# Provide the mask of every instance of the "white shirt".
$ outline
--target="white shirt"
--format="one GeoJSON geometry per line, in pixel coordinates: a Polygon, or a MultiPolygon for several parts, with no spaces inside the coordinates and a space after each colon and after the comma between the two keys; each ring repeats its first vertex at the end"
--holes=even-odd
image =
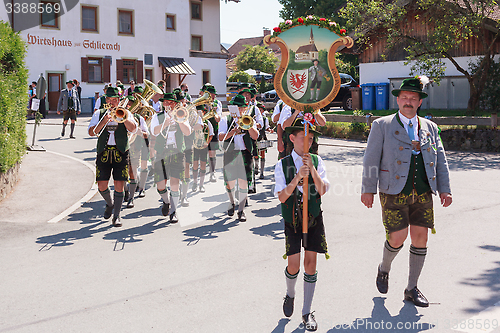
{"type": "MultiPolygon", "coordinates": [[[[282,110],[280,114],[280,117],[278,121],[278,125],[281,125],[283,128],[283,125],[284,121],[285,121],[293,115],[293,114],[292,110],[290,106],[284,104],[282,110]]],[[[303,112],[300,112],[298,116],[299,117],[303,117],[303,112]]]]}
{"type": "Polygon", "coordinates": [[[100,109],[101,107],[101,96],[99,96],[95,103],[94,109],[95,111],[100,109]]]}
{"type": "MultiPolygon", "coordinates": [[[[285,189],[287,185],[285,177],[283,170],[282,161],[281,159],[275,166],[275,185],[274,194],[277,198],[279,192],[285,189]]],[[[328,180],[324,163],[320,156],[318,154],[318,164],[317,171],[320,177],[325,184],[325,194],[329,189],[330,184],[328,180]]],[[[297,153],[293,150],[291,155],[293,159],[297,172],[303,164],[302,159],[297,153]]],[[[300,192],[304,192],[302,186],[297,186],[300,192]]]]}
{"type": "MultiPolygon", "coordinates": [[[[238,134],[234,136],[234,141],[233,139],[234,145],[234,149],[237,150],[244,150],[246,149],[243,138],[244,134],[238,134]]],[[[227,118],[225,117],[223,118],[222,118],[219,124],[219,130],[218,134],[226,134],[228,129],[227,118]]],[[[256,122],[254,122],[253,128],[257,129],[256,128],[256,122]]],[[[238,120],[235,118],[233,118],[233,122],[234,121],[238,120]]]]}
{"type": "Polygon", "coordinates": [[[158,101],[159,102],[154,102],[152,99],[152,106],[154,110],[158,113],[162,111],[161,110],[162,102],[158,101]]]}
{"type": "Polygon", "coordinates": [[[412,129],[414,133],[414,135],[415,141],[419,141],[418,128],[418,121],[417,116],[416,114],[413,118],[409,119],[405,116],[399,111],[398,110],[399,116],[399,117],[404,126],[404,127],[408,134],[410,129],[409,124],[410,119],[412,124],[412,129]]]}
{"type": "Polygon", "coordinates": [[[274,109],[272,116],[272,118],[273,120],[275,116],[279,114],[280,114],[281,111],[280,106],[281,105],[285,106],[283,101],[280,99],[275,106],[274,109]]]}
{"type": "MultiPolygon", "coordinates": [[[[222,118],[222,103],[218,100],[216,100],[217,104],[216,110],[215,111],[217,115],[221,118],[222,118]]],[[[213,104],[211,106],[213,109],[213,104]]]]}
{"type": "Polygon", "coordinates": [[[148,135],[150,134],[149,130],[147,126],[147,124],[142,116],[140,116],[140,122],[139,126],[137,126],[136,134],[142,134],[138,132],[140,131],[139,130],[148,134],[148,135]]]}
{"type": "MultiPolygon", "coordinates": [[[[100,112],[100,110],[96,110],[93,114],[89,124],[88,129],[99,124],[100,112]]],[[[111,145],[112,146],[116,145],[114,130],[106,129],[104,129],[104,131],[108,130],[109,131],[109,135],[107,145],[111,145]]],[[[135,123],[137,127],[137,123],[134,118],[135,118],[130,111],[127,111],[128,117],[128,119],[135,123]]],[[[111,120],[106,126],[107,127],[112,127],[118,125],[118,123],[116,122],[111,120]]],[[[131,132],[127,130],[130,134],[135,132],[131,132]]]]}

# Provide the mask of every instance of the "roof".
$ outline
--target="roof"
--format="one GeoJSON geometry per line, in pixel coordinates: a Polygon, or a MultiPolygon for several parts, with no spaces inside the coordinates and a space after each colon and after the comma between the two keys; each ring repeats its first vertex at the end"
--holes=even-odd
{"type": "Polygon", "coordinates": [[[306,45],[301,46],[297,49],[296,53],[305,53],[314,52],[318,52],[318,51],[315,44],[308,44],[306,45]]]}
{"type": "Polygon", "coordinates": [[[161,65],[165,68],[168,73],[173,74],[194,75],[196,74],[194,70],[185,62],[183,58],[163,57],[158,57],[158,59],[161,65]]]}
{"type": "MultiPolygon", "coordinates": [[[[240,39],[232,45],[231,46],[228,50],[228,51],[231,56],[235,56],[239,54],[240,52],[244,50],[246,45],[253,46],[265,46],[263,42],[263,35],[258,37],[242,38],[240,39]]],[[[275,44],[271,44],[271,45],[267,47],[272,50],[274,53],[279,52],[279,47],[275,44]]]]}

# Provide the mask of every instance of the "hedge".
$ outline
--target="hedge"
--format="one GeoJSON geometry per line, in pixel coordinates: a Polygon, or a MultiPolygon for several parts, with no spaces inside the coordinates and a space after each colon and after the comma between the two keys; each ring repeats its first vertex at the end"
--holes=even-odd
{"type": "Polygon", "coordinates": [[[27,45],[21,38],[19,34],[13,31],[8,23],[0,21],[0,172],[3,173],[13,167],[24,155],[26,151],[26,119],[28,100],[27,87],[28,89],[28,71],[25,65],[25,58],[27,51],[27,45]]]}

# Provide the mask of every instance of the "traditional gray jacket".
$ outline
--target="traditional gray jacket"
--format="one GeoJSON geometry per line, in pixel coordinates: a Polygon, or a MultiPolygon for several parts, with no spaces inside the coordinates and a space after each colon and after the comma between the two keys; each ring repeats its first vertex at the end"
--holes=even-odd
{"type": "MultiPolygon", "coordinates": [[[[377,193],[377,184],[380,191],[387,194],[399,194],[403,189],[407,181],[412,153],[411,141],[407,132],[401,125],[394,114],[380,118],[374,121],[370,132],[363,162],[362,193],[377,193]]],[[[422,156],[424,161],[427,178],[433,193],[451,193],[448,166],[443,145],[439,136],[437,125],[431,121],[424,118],[418,117],[420,124],[419,136],[422,156]]]]}
{"type": "MultiPolygon", "coordinates": [[[[57,110],[60,111],[67,111],[68,109],[69,90],[66,88],[61,91],[60,96],[58,102],[57,110]]],[[[78,98],[78,93],[77,91],[74,87],[71,91],[73,102],[73,108],[76,112],[81,111],[81,109],[80,102],[78,98]]]]}

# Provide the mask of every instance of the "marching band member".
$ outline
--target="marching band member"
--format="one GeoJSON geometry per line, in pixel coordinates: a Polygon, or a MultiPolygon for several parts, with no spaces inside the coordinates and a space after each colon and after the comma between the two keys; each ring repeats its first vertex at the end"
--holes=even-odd
{"type": "MultiPolygon", "coordinates": [[[[136,138],[130,147],[129,179],[129,196],[126,208],[133,208],[134,204],[133,202],[136,189],[138,190],[138,197],[144,197],[145,195],[144,191],[145,185],[147,179],[148,171],[147,163],[149,159],[148,137],[149,133],[148,127],[144,118],[139,113],[134,113],[135,120],[139,124],[139,128],[136,134],[136,138]],[[140,172],[139,180],[136,173],[140,165],[140,172]],[[139,185],[137,188],[137,181],[139,181],[139,185]],[[139,159],[141,161],[139,166],[139,159]]],[[[126,97],[129,101],[128,107],[130,107],[136,99],[133,95],[129,95],[126,97]]]]}
{"type": "MultiPolygon", "coordinates": [[[[189,206],[189,203],[187,195],[190,179],[190,166],[193,162],[193,149],[192,149],[194,138],[194,131],[189,135],[184,137],[185,146],[184,155],[184,177],[181,181],[180,198],[180,205],[185,207],[189,206]]],[[[187,100],[185,97],[185,95],[180,88],[177,88],[173,90],[174,95],[175,93],[176,98],[183,106],[187,106],[187,100]]]]}
{"type": "MultiPolygon", "coordinates": [[[[259,135],[254,122],[252,127],[247,130],[242,130],[238,125],[238,119],[233,119],[232,115],[229,115],[221,120],[219,130],[219,140],[222,143],[224,152],[223,163],[224,166],[223,171],[224,179],[231,206],[227,212],[229,216],[233,216],[235,209],[234,193],[235,189],[236,181],[238,182],[239,192],[238,220],[242,222],[246,221],[246,217],[244,213],[244,209],[247,198],[248,190],[248,186],[247,179],[252,171],[251,167],[252,163],[252,153],[253,147],[251,140],[256,140],[259,135]]],[[[243,95],[237,95],[229,104],[238,106],[240,117],[245,114],[248,104],[243,95]]]]}
{"type": "Polygon", "coordinates": [[[176,211],[179,201],[179,181],[184,178],[184,167],[183,163],[184,157],[183,152],[185,148],[184,137],[191,134],[191,128],[188,122],[177,123],[172,112],[178,103],[175,94],[171,93],[167,93],[160,99],[163,103],[164,111],[153,116],[151,123],[151,132],[156,138],[155,149],[157,153],[154,164],[155,178],[157,189],[163,201],[161,212],[163,216],[169,216],[171,224],[178,222],[176,211]],[[168,198],[166,183],[170,178],[170,198],[168,198]]]}
{"type": "MultiPolygon", "coordinates": [[[[136,133],[137,125],[131,113],[126,111],[127,118],[124,122],[120,123],[115,122],[110,113],[106,109],[102,108],[94,113],[89,123],[88,132],[90,136],[98,136],[97,148],[96,171],[96,179],[99,191],[106,202],[106,206],[104,214],[104,219],[109,219],[113,213],[112,224],[117,227],[122,225],[120,218],[120,212],[124,197],[124,186],[128,176],[129,143],[128,138],[128,133],[136,133]],[[112,200],[108,185],[111,174],[113,171],[114,187],[114,200],[112,200]]],[[[118,106],[120,97],[118,89],[113,87],[109,87],[106,92],[106,103],[114,107],[118,106]]]]}
{"type": "MultiPolygon", "coordinates": [[[[196,192],[198,188],[198,173],[200,177],[199,187],[199,191],[203,193],[205,192],[204,183],[206,172],[206,167],[208,156],[208,147],[214,135],[214,132],[212,124],[208,118],[201,124],[197,124],[194,129],[203,131],[203,126],[206,125],[208,129],[208,133],[206,135],[204,132],[206,144],[203,149],[198,149],[194,147],[193,154],[193,175],[194,183],[193,181],[192,191],[196,192]],[[198,172],[198,166],[199,165],[200,169],[198,172]]],[[[202,111],[203,115],[207,114],[207,109],[205,105],[199,105],[196,109],[202,111]]]]}
{"type": "MultiPolygon", "coordinates": [[[[245,97],[246,101],[249,105],[250,110],[249,113],[250,116],[255,119],[256,126],[258,130],[263,127],[263,120],[260,111],[256,106],[253,101],[256,93],[256,90],[252,88],[245,88],[239,93],[245,97]]],[[[248,176],[248,193],[256,193],[255,178],[255,157],[258,157],[257,152],[256,140],[252,140],[253,149],[252,150],[252,158],[253,162],[251,165],[252,172],[248,176]]]]}
{"type": "Polygon", "coordinates": [[[321,197],[329,190],[329,182],[326,176],[325,164],[319,156],[304,151],[304,140],[308,140],[311,148],[313,137],[319,134],[312,125],[306,138],[304,131],[303,119],[297,119],[292,126],[287,127],[286,132],[289,136],[293,147],[292,153],[279,161],[275,167],[275,177],[276,183],[274,192],[281,203],[282,216],[285,222],[285,243],[286,253],[284,258],[288,258],[288,264],[285,271],[287,290],[283,305],[284,316],[289,317],[293,314],[295,293],[295,287],[300,268],[300,259],[301,247],[304,247],[302,228],[302,211],[303,193],[302,180],[308,176],[308,203],[309,211],[307,245],[304,256],[304,298],[302,310],[302,320],[307,331],[317,331],[317,324],[311,309],[317,278],[316,264],[318,253],[323,253],[327,256],[327,245],[321,207],[321,197]]]}
{"type": "MultiPolygon", "coordinates": [[[[261,111],[261,112],[263,116],[264,125],[259,131],[259,137],[257,141],[267,141],[267,139],[266,132],[273,133],[272,129],[271,129],[269,124],[268,113],[265,109],[263,104],[259,102],[258,101],[257,105],[261,111]]],[[[267,153],[267,148],[264,148],[259,150],[260,164],[260,175],[259,179],[264,179],[265,157],[266,151],[267,153]]]]}
{"type": "Polygon", "coordinates": [[[285,105],[283,101],[280,99],[275,106],[273,111],[272,118],[273,123],[277,124],[276,127],[277,139],[278,159],[280,159],[286,156],[286,147],[288,143],[289,139],[288,141],[286,134],[284,137],[283,129],[279,123],[280,116],[281,112],[284,107],[290,107],[286,105],[285,105]]]}
{"type": "Polygon", "coordinates": [[[216,153],[219,148],[218,132],[219,124],[221,120],[222,116],[222,103],[216,99],[216,91],[215,87],[207,82],[202,89],[202,96],[204,92],[208,92],[213,100],[213,104],[211,106],[215,111],[216,115],[209,120],[213,127],[214,135],[208,147],[209,152],[210,174],[210,182],[216,182],[215,172],[216,162],[216,153]]]}

